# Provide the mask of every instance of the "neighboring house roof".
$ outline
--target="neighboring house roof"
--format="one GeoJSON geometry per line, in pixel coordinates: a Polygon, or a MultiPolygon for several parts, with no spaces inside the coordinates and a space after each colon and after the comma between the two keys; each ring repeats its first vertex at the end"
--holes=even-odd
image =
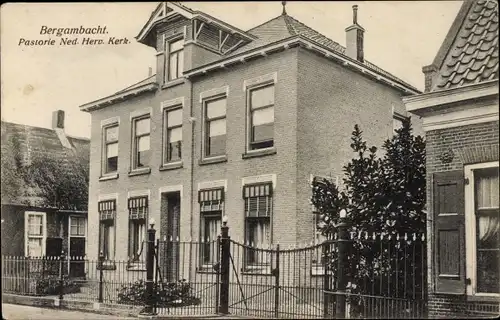
{"type": "Polygon", "coordinates": [[[498,34],[499,25],[498,16],[498,0],[466,0],[462,6],[432,65],[438,70],[430,91],[452,88],[497,79],[499,75],[499,57],[498,34]]]}
{"type": "MultiPolygon", "coordinates": [[[[79,165],[89,166],[90,148],[90,139],[75,137],[65,135],[71,148],[68,148],[64,146],[56,130],[32,126],[1,121],[1,149],[2,165],[14,161],[19,161],[24,166],[29,164],[36,156],[40,155],[54,159],[59,158],[65,158],[66,161],[73,162],[79,162],[79,165]],[[18,160],[14,159],[18,155],[18,160]]],[[[20,199],[25,203],[35,205],[37,197],[32,188],[24,181],[17,181],[20,185],[19,194],[27,195],[28,199],[20,199]]],[[[13,168],[6,168],[2,167],[2,170],[10,170],[13,168]]],[[[6,200],[2,195],[2,204],[6,200]]]]}

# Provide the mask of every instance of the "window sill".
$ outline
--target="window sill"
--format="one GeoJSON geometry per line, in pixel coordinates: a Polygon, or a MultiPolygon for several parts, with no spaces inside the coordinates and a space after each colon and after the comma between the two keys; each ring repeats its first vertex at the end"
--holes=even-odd
{"type": "Polygon", "coordinates": [[[215,269],[214,271],[214,266],[210,265],[204,265],[202,266],[197,268],[196,271],[197,273],[210,274],[216,274],[218,273],[215,269]]]}
{"type": "Polygon", "coordinates": [[[183,167],[183,162],[181,161],[176,161],[178,162],[173,162],[165,164],[164,164],[158,169],[161,171],[171,170],[178,169],[183,167]]]}
{"type": "Polygon", "coordinates": [[[105,181],[109,180],[118,179],[119,175],[118,173],[114,173],[113,174],[109,174],[101,175],[103,176],[99,177],[99,181],[105,181]]]}
{"type": "Polygon", "coordinates": [[[150,174],[151,172],[151,168],[147,167],[146,168],[134,169],[128,173],[128,175],[129,177],[141,175],[150,174]]]}
{"type": "Polygon", "coordinates": [[[268,266],[259,267],[257,266],[249,266],[245,268],[243,268],[241,269],[241,273],[245,275],[257,275],[270,276],[272,275],[271,268],[268,266]]]}
{"type": "Polygon", "coordinates": [[[127,271],[146,271],[146,267],[144,263],[131,263],[127,265],[127,271]]]}
{"type": "Polygon", "coordinates": [[[167,82],[162,85],[162,89],[170,88],[175,86],[180,85],[185,83],[185,78],[177,78],[179,79],[172,80],[167,82]]]}
{"type": "Polygon", "coordinates": [[[478,294],[474,295],[467,295],[467,301],[478,302],[498,302],[500,298],[500,296],[499,294],[495,294],[485,295],[478,294]]]}
{"type": "Polygon", "coordinates": [[[256,150],[248,151],[246,153],[242,154],[242,158],[245,159],[249,158],[260,157],[264,156],[273,155],[277,153],[277,151],[275,147],[273,147],[269,148],[256,150]]]}
{"type": "Polygon", "coordinates": [[[116,266],[114,262],[104,262],[103,266],[102,264],[102,269],[98,264],[96,269],[99,270],[116,270],[116,266]]]}
{"type": "Polygon", "coordinates": [[[222,156],[217,156],[206,158],[200,159],[199,161],[199,165],[204,165],[220,163],[227,162],[227,155],[220,155],[222,156]]]}

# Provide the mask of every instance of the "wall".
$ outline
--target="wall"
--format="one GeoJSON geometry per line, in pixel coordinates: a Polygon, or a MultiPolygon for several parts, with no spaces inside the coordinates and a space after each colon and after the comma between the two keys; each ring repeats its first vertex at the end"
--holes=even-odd
{"type": "MultiPolygon", "coordinates": [[[[287,244],[295,242],[295,225],[293,221],[296,209],[294,200],[295,194],[296,129],[296,123],[297,61],[297,49],[292,49],[284,52],[256,60],[237,65],[220,72],[215,72],[193,81],[193,114],[196,119],[194,153],[194,159],[196,163],[201,159],[201,132],[202,106],[200,102],[200,93],[225,86],[229,87],[226,118],[227,124],[227,162],[223,163],[202,165],[196,164],[194,168],[194,185],[196,189],[199,182],[227,179],[227,191],[225,197],[225,213],[228,217],[231,237],[239,242],[244,242],[244,201],[242,197],[242,177],[253,176],[267,174],[276,174],[277,180],[274,192],[272,225],[273,243],[287,244]],[[277,82],[275,86],[275,109],[274,144],[277,154],[245,159],[241,156],[245,151],[245,125],[246,95],[243,85],[245,80],[273,73],[277,72],[277,82]]],[[[194,239],[200,237],[198,233],[200,220],[198,199],[196,193],[193,199],[193,221],[194,239]]]]}
{"type": "MultiPolygon", "coordinates": [[[[463,169],[463,163],[459,156],[457,156],[457,150],[461,148],[484,146],[486,150],[497,150],[496,160],[498,159],[499,121],[464,126],[430,131],[426,133],[427,145],[426,144],[427,162],[427,203],[432,204],[433,199],[432,194],[432,173],[439,172],[463,169]],[[443,163],[440,159],[441,155],[450,149],[454,150],[455,155],[450,163],[443,163]]],[[[448,317],[452,316],[457,317],[496,316],[500,313],[498,301],[492,300],[483,300],[465,295],[454,296],[434,293],[434,285],[435,281],[433,271],[433,249],[434,245],[433,228],[432,223],[428,223],[428,274],[429,284],[428,288],[429,294],[429,316],[434,317],[448,317]]],[[[431,205],[428,205],[428,221],[433,221],[433,209],[431,205]]],[[[483,157],[486,159],[492,156],[488,154],[479,154],[479,158],[483,157]]]]}
{"type": "MultiPolygon", "coordinates": [[[[376,146],[379,150],[378,154],[382,156],[382,143],[393,135],[392,110],[405,114],[400,92],[389,86],[375,81],[334,62],[302,49],[299,52],[298,67],[299,80],[298,85],[298,117],[297,146],[298,150],[297,165],[297,187],[296,191],[297,209],[297,239],[301,242],[311,242],[314,229],[313,222],[312,208],[309,200],[311,196],[310,175],[330,176],[342,182],[344,164],[354,156],[350,146],[352,133],[355,124],[359,125],[368,146],[376,146]]],[[[420,127],[419,123],[415,126],[420,127]]]]}

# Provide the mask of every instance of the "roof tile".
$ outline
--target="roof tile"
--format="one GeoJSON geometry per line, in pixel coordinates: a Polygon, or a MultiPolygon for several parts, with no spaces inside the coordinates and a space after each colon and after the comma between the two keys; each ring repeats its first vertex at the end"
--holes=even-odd
{"type": "Polygon", "coordinates": [[[454,43],[452,47],[440,68],[440,71],[433,90],[448,88],[470,84],[493,79],[498,79],[498,67],[499,63],[498,48],[498,0],[471,0],[474,1],[457,35],[454,43]]]}

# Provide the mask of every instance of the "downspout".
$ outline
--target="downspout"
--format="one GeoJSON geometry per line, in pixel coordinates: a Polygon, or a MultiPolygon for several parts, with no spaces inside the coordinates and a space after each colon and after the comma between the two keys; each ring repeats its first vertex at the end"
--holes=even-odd
{"type": "Polygon", "coordinates": [[[190,116],[189,120],[191,128],[191,148],[190,181],[190,202],[189,206],[190,210],[190,240],[189,238],[190,243],[189,248],[190,248],[189,261],[189,274],[191,277],[193,257],[192,255],[193,251],[192,249],[193,233],[193,227],[194,219],[193,215],[194,183],[194,168],[195,146],[195,136],[194,131],[195,121],[193,115],[193,105],[194,101],[193,96],[193,84],[191,80],[189,80],[190,110],[190,116]]]}

